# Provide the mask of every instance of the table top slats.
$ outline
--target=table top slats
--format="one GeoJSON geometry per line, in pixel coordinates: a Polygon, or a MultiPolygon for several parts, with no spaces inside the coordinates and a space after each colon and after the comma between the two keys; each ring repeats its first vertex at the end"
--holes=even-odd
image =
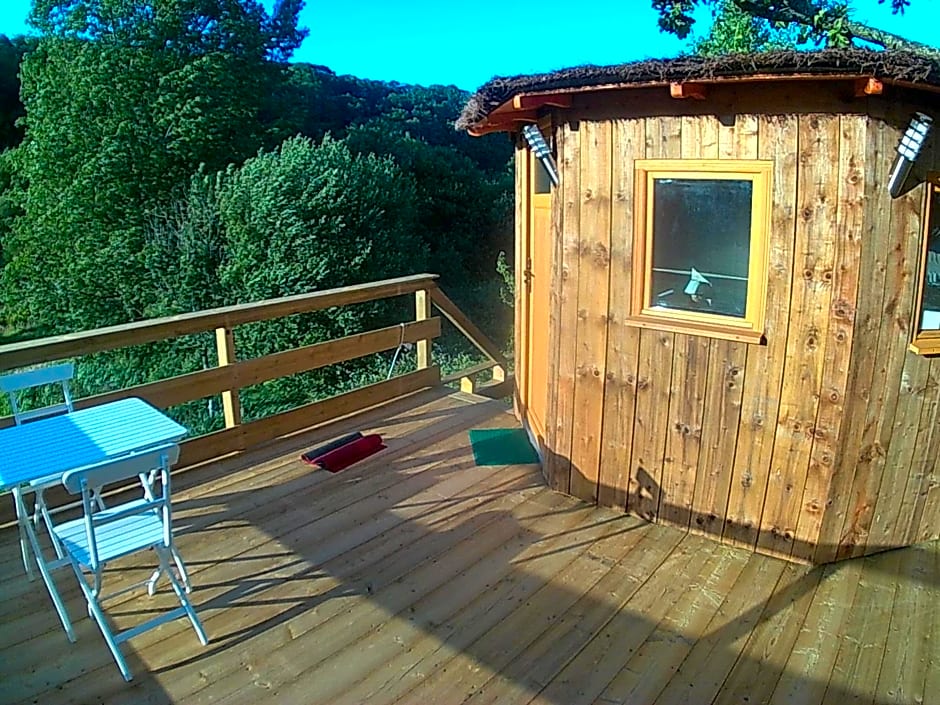
{"type": "Polygon", "coordinates": [[[141,399],[129,398],[0,430],[0,489],[5,490],[35,479],[63,473],[68,470],[120,456],[130,452],[169,442],[177,442],[187,435],[187,429],[169,418],[162,412],[141,399]]]}

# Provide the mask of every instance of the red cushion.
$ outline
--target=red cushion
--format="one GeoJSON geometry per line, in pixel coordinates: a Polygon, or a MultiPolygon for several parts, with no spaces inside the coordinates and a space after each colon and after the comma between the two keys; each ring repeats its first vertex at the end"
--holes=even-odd
{"type": "Polygon", "coordinates": [[[313,464],[317,465],[330,472],[337,472],[385,448],[380,435],[376,434],[370,434],[339,447],[317,458],[313,464]]]}

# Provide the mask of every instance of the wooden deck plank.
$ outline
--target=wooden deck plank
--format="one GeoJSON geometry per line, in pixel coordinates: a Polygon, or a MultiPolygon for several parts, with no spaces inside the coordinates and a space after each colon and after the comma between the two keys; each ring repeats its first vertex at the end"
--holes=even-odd
{"type": "MultiPolygon", "coordinates": [[[[476,604],[478,597],[492,587],[492,583],[504,583],[510,587],[527,573],[529,561],[548,551],[555,551],[560,547],[559,540],[585,540],[608,547],[617,557],[625,555],[633,543],[625,540],[622,527],[639,528],[636,519],[617,519],[592,525],[588,516],[592,509],[582,505],[558,513],[557,520],[541,522],[540,527],[555,529],[547,536],[526,534],[504,545],[482,560],[468,567],[455,579],[401,611],[396,616],[329,657],[277,694],[282,702],[294,702],[309,697],[326,700],[342,696],[357,702],[357,693],[352,688],[364,672],[372,674],[360,690],[370,690],[358,702],[374,703],[374,696],[383,695],[387,700],[392,694],[381,692],[382,676],[376,673],[402,652],[412,656],[415,642],[424,636],[433,635],[437,625],[448,622],[448,629],[439,634],[443,636],[456,632],[456,612],[469,613],[476,622],[485,614],[484,624],[495,626],[494,616],[484,605],[476,604]]],[[[470,631],[479,631],[481,625],[463,625],[470,631]]],[[[460,633],[460,638],[465,641],[468,635],[460,633]]],[[[441,640],[432,638],[440,647],[441,640]]]]}
{"type": "Polygon", "coordinates": [[[850,621],[845,625],[836,660],[833,666],[824,701],[859,704],[872,702],[879,675],[897,587],[902,551],[893,551],[862,559],[863,565],[853,605],[850,621]]]}
{"type": "MultiPolygon", "coordinates": [[[[781,560],[772,560],[752,554],[734,585],[727,593],[721,606],[674,675],[655,699],[656,703],[675,705],[694,705],[711,701],[719,690],[727,674],[731,671],[764,610],[764,596],[772,594],[787,564],[781,560]]],[[[600,704],[614,702],[606,692],[596,701],[600,704]]]]}
{"type": "Polygon", "coordinates": [[[386,662],[348,690],[344,696],[354,701],[380,705],[396,701],[420,683],[423,678],[437,671],[448,661],[467,649],[486,632],[508,617],[519,606],[550,584],[566,584],[594,571],[600,579],[610,561],[620,560],[649,532],[649,524],[633,518],[590,522],[574,543],[569,540],[569,532],[559,532],[541,544],[536,555],[523,555],[513,561],[524,569],[523,574],[511,573],[467,602],[458,606],[459,612],[450,619],[424,625],[425,632],[414,641],[396,644],[402,652],[386,662]]]}
{"type": "MultiPolygon", "coordinates": [[[[543,648],[552,649],[552,643],[545,635],[550,631],[554,634],[565,628],[552,629],[561,620],[565,620],[565,626],[580,622],[587,602],[585,595],[595,593],[605,596],[607,600],[627,598],[650,578],[679,542],[681,535],[674,531],[659,531],[664,527],[652,527],[631,555],[608,569],[594,583],[590,574],[579,576],[570,584],[551,586],[527,603],[527,609],[516,611],[474,644],[472,653],[464,653],[428,680],[428,684],[415,689],[399,702],[413,704],[454,700],[480,693],[484,685],[494,676],[508,671],[509,665],[530,652],[529,645],[540,639],[543,648]],[[486,654],[485,663],[476,658],[472,654],[486,654]]],[[[526,664],[515,664],[521,673],[525,672],[526,664]]],[[[603,609],[602,602],[594,602],[595,609],[603,609]]]]}
{"type": "MultiPolygon", "coordinates": [[[[737,703],[748,702],[914,702],[940,689],[940,543],[935,542],[814,571],[579,502],[548,490],[536,466],[475,466],[466,429],[516,424],[503,407],[471,396],[419,396],[389,412],[282,439],[279,443],[180,474],[181,549],[194,576],[194,601],[212,640],[204,649],[184,621],[169,623],[124,645],[136,679],[124,683],[91,621],[84,618],[81,596],[62,579],[80,642],[68,644],[42,591],[28,585],[21,572],[0,579],[0,605],[12,594],[17,607],[0,621],[0,703],[103,703],[122,705],[288,702],[334,705],[533,701],[561,705],[578,702],[737,703]],[[312,473],[297,460],[298,451],[359,424],[382,430],[389,442],[388,455],[375,457],[338,474],[312,473]]],[[[164,590],[155,597],[123,595],[108,611],[124,627],[172,604],[164,590]]],[[[131,561],[113,576],[119,586],[147,563],[131,561]]],[[[0,544],[16,554],[15,531],[0,532],[0,544]]]]}
{"type": "Polygon", "coordinates": [[[839,637],[843,632],[843,623],[849,616],[857,588],[862,567],[861,562],[853,562],[846,565],[832,564],[826,566],[820,583],[771,700],[771,705],[783,705],[791,703],[823,703],[829,679],[818,675],[831,673],[838,654],[839,637]]]}
{"type": "Polygon", "coordinates": [[[806,612],[813,599],[821,574],[821,569],[811,570],[806,567],[791,564],[786,567],[775,592],[767,604],[745,647],[714,700],[715,705],[738,705],[743,702],[763,703],[769,700],[784,669],[792,647],[804,622],[806,612]]]}
{"type": "MultiPolygon", "coordinates": [[[[615,632],[630,634],[633,628],[654,628],[656,609],[665,611],[680,594],[687,584],[695,579],[715,554],[717,546],[700,538],[686,535],[653,575],[634,589],[628,581],[625,588],[620,571],[611,571],[605,580],[584,594],[566,614],[537,636],[499,673],[495,674],[474,693],[474,702],[489,705],[505,705],[529,702],[593,640],[603,634],[613,620],[619,621],[615,632]]],[[[589,672],[582,676],[591,679],[594,675],[589,672]]]]}
{"type": "Polygon", "coordinates": [[[717,549],[711,557],[701,563],[698,573],[682,586],[683,599],[663,600],[648,610],[635,612],[628,604],[548,685],[533,702],[542,705],[560,702],[571,704],[592,702],[601,694],[612,702],[650,702],[670,679],[721,603],[721,598],[735,581],[747,562],[747,552],[731,549],[717,549]],[[637,628],[638,618],[643,620],[642,628],[637,628]]]}
{"type": "Polygon", "coordinates": [[[936,647],[929,644],[931,619],[924,617],[937,609],[936,604],[931,604],[929,592],[925,583],[935,555],[924,546],[916,546],[904,553],[899,574],[900,580],[893,604],[890,626],[884,648],[884,655],[873,700],[880,704],[924,703],[937,696],[937,692],[924,691],[932,652],[936,656],[936,647]]]}

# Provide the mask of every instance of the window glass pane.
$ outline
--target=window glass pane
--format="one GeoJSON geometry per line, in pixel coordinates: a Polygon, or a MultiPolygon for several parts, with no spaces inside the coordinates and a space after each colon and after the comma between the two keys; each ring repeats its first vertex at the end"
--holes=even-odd
{"type": "Polygon", "coordinates": [[[923,283],[922,302],[920,317],[920,330],[940,330],[940,187],[933,186],[929,202],[929,218],[926,231],[927,243],[925,270],[925,279],[923,283]]]}
{"type": "Polygon", "coordinates": [[[653,216],[651,300],[648,304],[653,307],[712,313],[744,318],[746,308],[750,246],[753,181],[741,179],[689,179],[655,178],[653,188],[653,216]]]}

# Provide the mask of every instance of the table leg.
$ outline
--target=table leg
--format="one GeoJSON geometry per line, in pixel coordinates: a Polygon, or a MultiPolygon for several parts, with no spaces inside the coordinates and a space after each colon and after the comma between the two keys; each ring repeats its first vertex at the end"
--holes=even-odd
{"type": "MultiPolygon", "coordinates": [[[[25,533],[29,546],[32,550],[34,559],[52,600],[57,613],[70,642],[75,642],[76,638],[69,618],[63,602],[59,594],[51,574],[50,569],[45,560],[38,539],[22,498],[22,493],[16,488],[14,494],[17,516],[20,523],[21,531],[25,533]]],[[[57,559],[52,567],[57,568],[64,564],[63,559],[57,559]]],[[[21,541],[24,539],[21,532],[21,541]]],[[[27,568],[28,574],[31,569],[27,568]]]]}

